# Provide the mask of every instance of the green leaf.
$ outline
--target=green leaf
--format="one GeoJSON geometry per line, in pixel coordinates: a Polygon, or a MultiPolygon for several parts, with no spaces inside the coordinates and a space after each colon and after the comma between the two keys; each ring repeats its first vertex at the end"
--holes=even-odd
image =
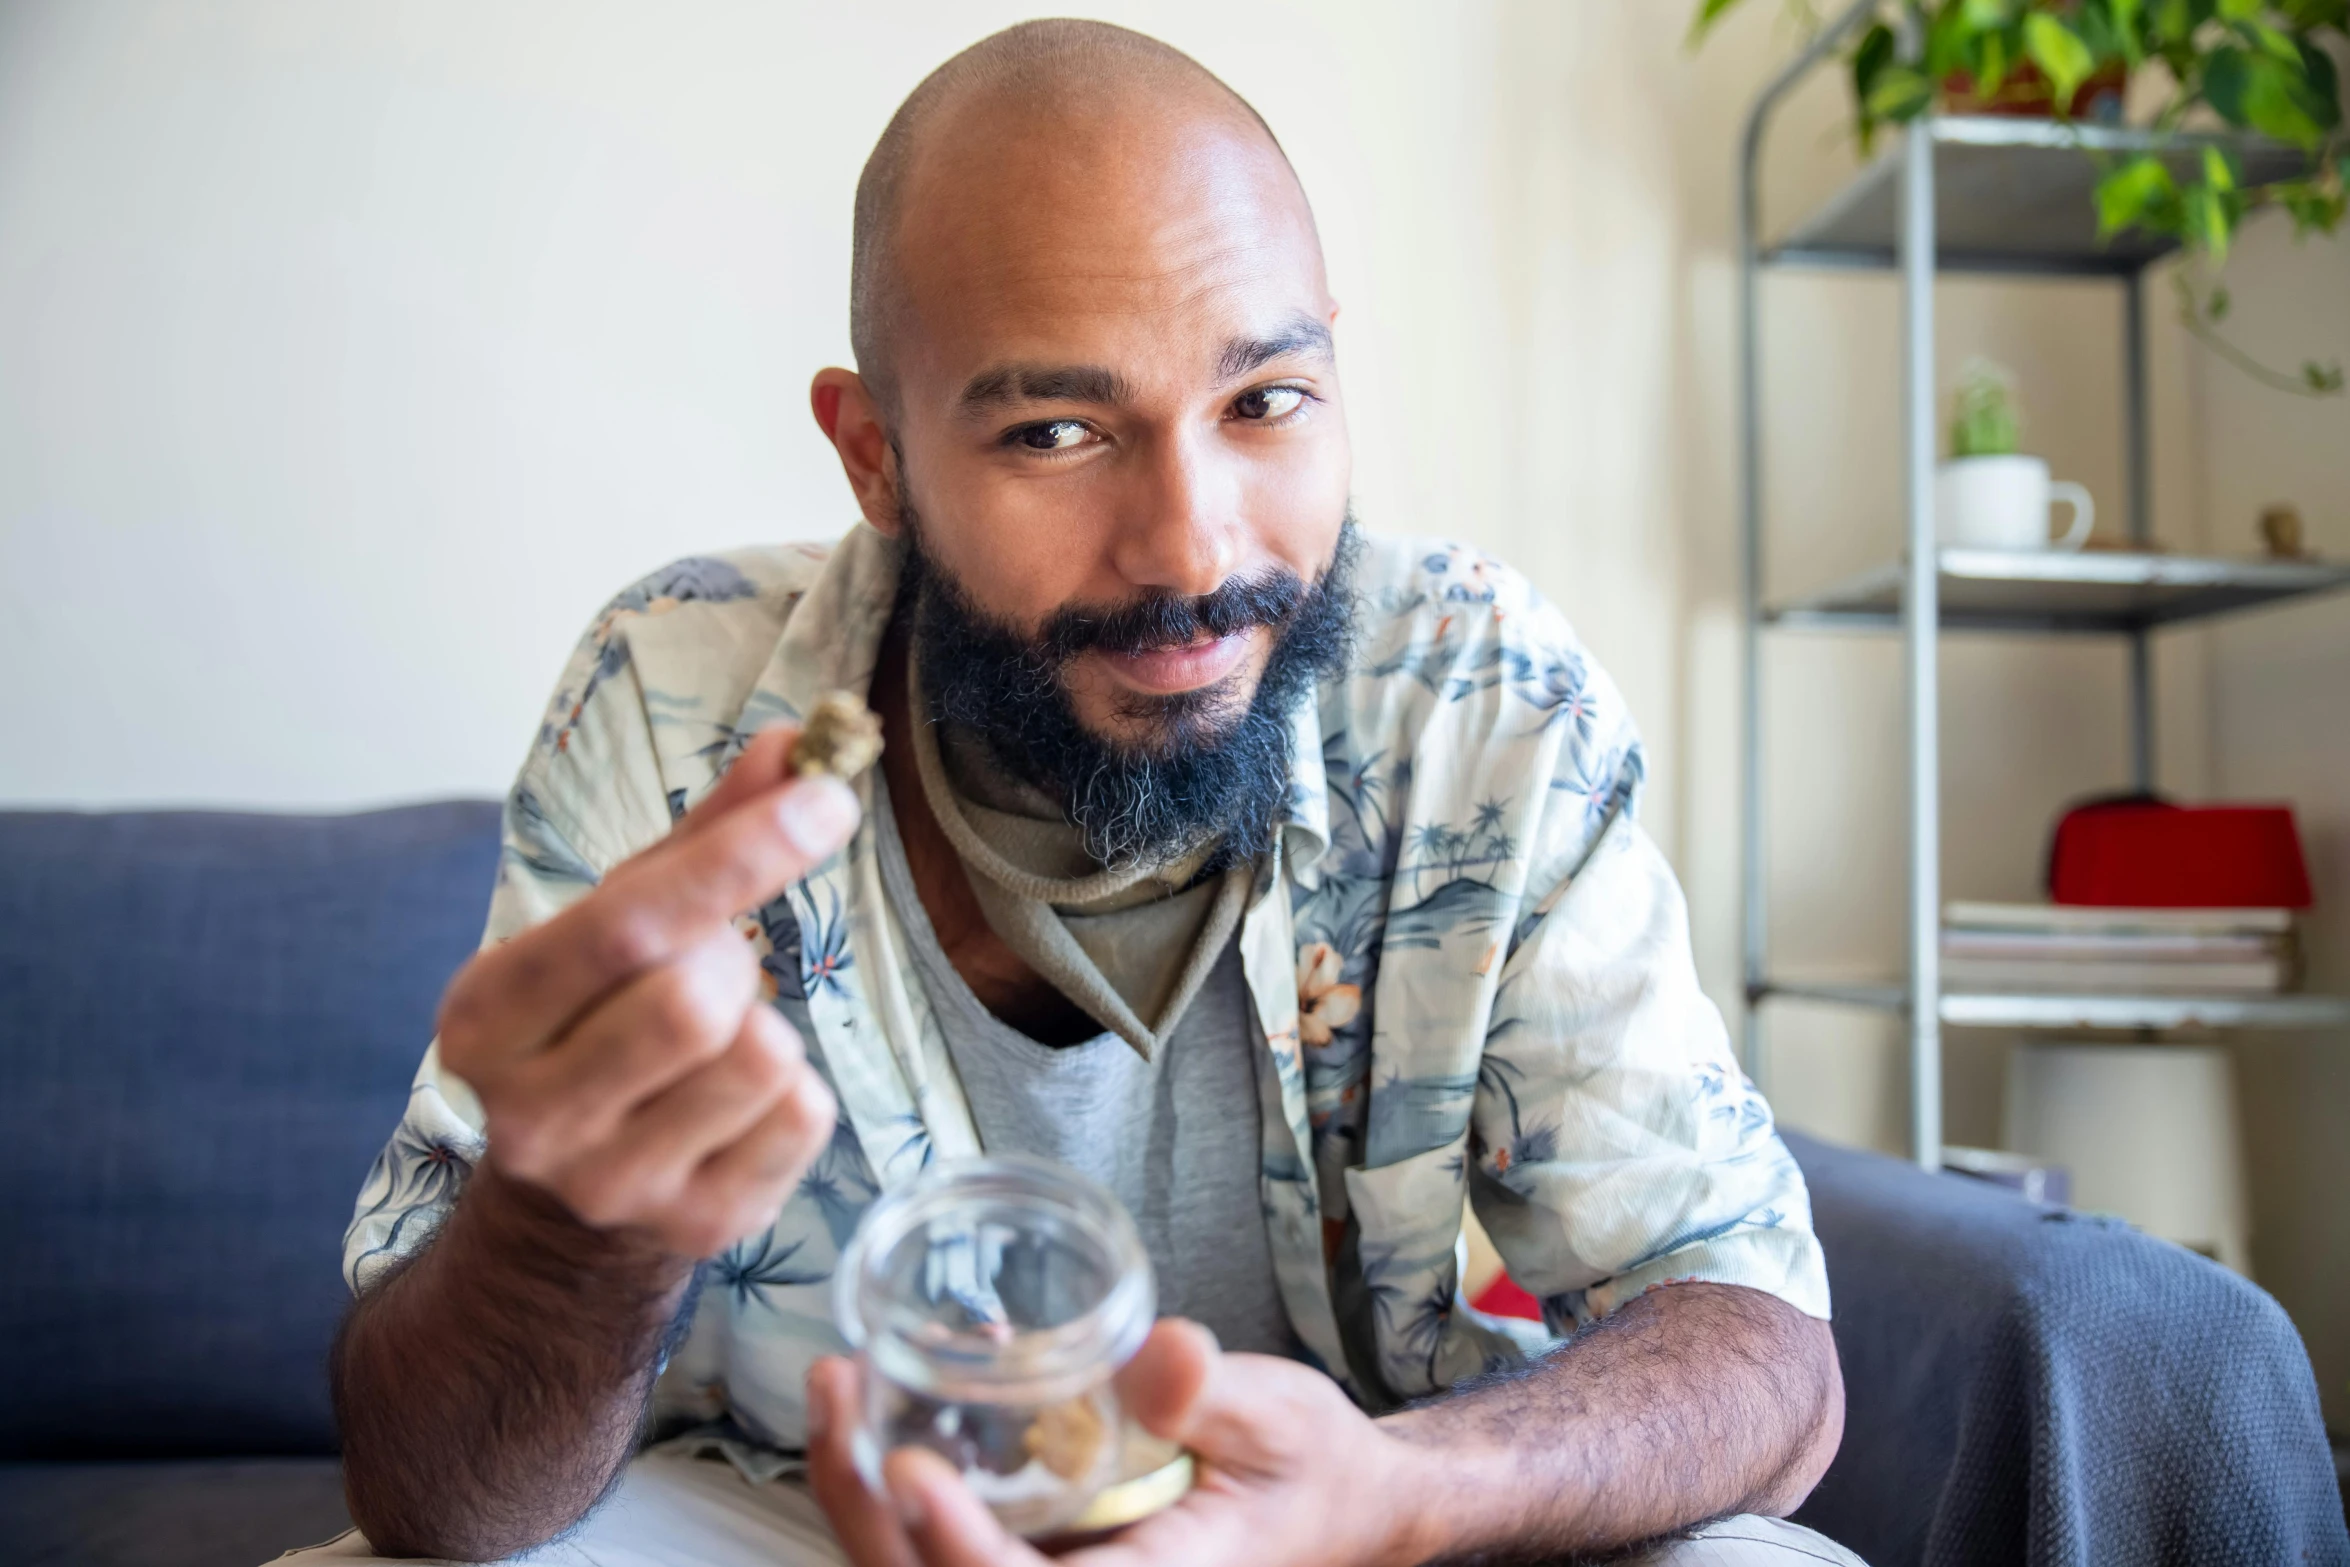
{"type": "Polygon", "coordinates": [[[2300,48],[2289,35],[2266,22],[2255,20],[2246,24],[2243,30],[2265,53],[2297,73],[2303,69],[2300,48]]]}
{"type": "Polygon", "coordinates": [[[1985,100],[1995,99],[2006,79],[2008,68],[2005,39],[2003,34],[1994,31],[1982,39],[1981,64],[1976,80],[1977,94],[1985,100]]]}
{"type": "Polygon", "coordinates": [[[2210,256],[2214,266],[2224,264],[2232,237],[2233,214],[2223,194],[2199,183],[2183,192],[2186,235],[2190,243],[2210,256]]]}
{"type": "Polygon", "coordinates": [[[1896,56],[1896,40],[1890,28],[1878,22],[1866,30],[1852,52],[1850,64],[1859,140],[1863,153],[1870,151],[1879,119],[1869,106],[1878,79],[1896,56]]]}
{"type": "Polygon", "coordinates": [[[2350,0],[2282,0],[2281,9],[2292,26],[2304,31],[2327,26],[2342,28],[2350,25],[2350,0]]]}
{"type": "Polygon", "coordinates": [[[1995,30],[2005,26],[2010,18],[2010,7],[2005,0],[1962,0],[1956,10],[1967,27],[1979,31],[1995,30]]]}
{"type": "Polygon", "coordinates": [[[1875,76],[1894,61],[1898,43],[1890,27],[1880,21],[1867,29],[1856,44],[1852,55],[1851,66],[1856,88],[1863,96],[1873,84],[1875,76]]]}
{"type": "Polygon", "coordinates": [[[2217,13],[2222,20],[2234,22],[2250,20],[2257,17],[2265,0],[2218,0],[2217,13]]]}
{"type": "Polygon", "coordinates": [[[2225,44],[2212,50],[2205,65],[2203,90],[2207,103],[2228,122],[2314,151],[2324,140],[2324,131],[2311,113],[2310,95],[2300,72],[2270,57],[2225,44]]]}
{"type": "Polygon", "coordinates": [[[2093,73],[2096,64],[2089,48],[2072,29],[2051,13],[2036,11],[2025,16],[2024,39],[2028,54],[2049,80],[2058,114],[2067,112],[2080,85],[2093,73]]]}
{"type": "Polygon", "coordinates": [[[2317,122],[2328,131],[2338,129],[2342,121],[2338,67],[2331,54],[2311,40],[2304,40],[2299,46],[2304,102],[2317,122]]]}
{"type": "Polygon", "coordinates": [[[2204,100],[2222,120],[2238,127],[2251,124],[2244,115],[2244,97],[2251,92],[2251,56],[2230,45],[2224,45],[2204,56],[2204,100]]]}
{"type": "Polygon", "coordinates": [[[1928,29],[1922,65],[1925,75],[1937,79],[1971,67],[1971,44],[1978,35],[1969,25],[1962,6],[1949,6],[1936,16],[1928,29]]]}
{"type": "Polygon", "coordinates": [[[2219,147],[2207,145],[2203,150],[2204,182],[2213,189],[2222,192],[2235,190],[2238,183],[2234,160],[2219,147]]]}
{"type": "Polygon", "coordinates": [[[1692,21],[1686,40],[1686,47],[1694,47],[1700,43],[1720,17],[1739,4],[1741,0],[1703,0],[1692,21]]]}
{"type": "Polygon", "coordinates": [[[2322,364],[2312,361],[2305,361],[2302,368],[2302,378],[2311,391],[2322,394],[2338,394],[2345,388],[2344,372],[2339,363],[2322,364]]]}
{"type": "Polygon", "coordinates": [[[2328,110],[2297,65],[2289,66],[2266,56],[2255,56],[2246,104],[2247,113],[2253,127],[2267,135],[2314,152],[2325,141],[2326,129],[2320,119],[2328,110]]]}
{"type": "Polygon", "coordinates": [[[2144,58],[2144,45],[2141,24],[2142,0],[2108,0],[2108,8],[2114,32],[2128,63],[2134,67],[2144,58]]]}
{"type": "Polygon", "coordinates": [[[1915,118],[1931,104],[1932,84],[1924,74],[1909,67],[1896,65],[1888,67],[1879,73],[1865,101],[1866,109],[1876,119],[1903,122],[1915,118]]]}
{"type": "Polygon", "coordinates": [[[2176,202],[2177,186],[2168,168],[2158,157],[2143,153],[2112,169],[2099,180],[2095,193],[2101,239],[2134,224],[2145,224],[2153,213],[2176,202]]]}
{"type": "Polygon", "coordinates": [[[2332,234],[2338,229],[2350,204],[2342,191],[2329,189],[2311,180],[2276,182],[2267,189],[2293,218],[2296,239],[2312,234],[2332,234]]]}
{"type": "Polygon", "coordinates": [[[2212,109],[2232,125],[2243,127],[2248,124],[2245,105],[2250,75],[2249,57],[2241,50],[2229,45],[2213,49],[2205,59],[2202,92],[2212,109]]]}

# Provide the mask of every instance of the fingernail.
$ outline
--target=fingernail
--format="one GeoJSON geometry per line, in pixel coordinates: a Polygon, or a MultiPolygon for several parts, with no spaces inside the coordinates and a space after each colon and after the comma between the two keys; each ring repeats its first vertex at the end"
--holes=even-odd
{"type": "Polygon", "coordinates": [[[915,1489],[898,1479],[886,1479],[890,1500],[902,1527],[910,1531],[919,1531],[923,1526],[926,1514],[920,1498],[915,1489]]]}
{"type": "Polygon", "coordinates": [[[836,777],[819,773],[798,781],[786,790],[778,805],[778,823],[793,846],[812,859],[828,856],[846,842],[856,826],[861,812],[853,789],[836,777]]]}

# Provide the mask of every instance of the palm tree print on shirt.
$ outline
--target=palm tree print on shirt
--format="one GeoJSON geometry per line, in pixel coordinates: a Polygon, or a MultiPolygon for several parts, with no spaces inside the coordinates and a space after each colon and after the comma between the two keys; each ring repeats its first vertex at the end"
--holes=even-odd
{"type": "Polygon", "coordinates": [[[755,1303],[775,1310],[770,1291],[819,1283],[831,1278],[831,1267],[812,1268],[794,1261],[806,1245],[805,1239],[783,1244],[772,1227],[757,1236],[743,1241],[714,1259],[710,1266],[712,1279],[729,1292],[738,1308],[755,1303]]]}
{"type": "Polygon", "coordinates": [[[559,691],[539,735],[541,745],[555,751],[567,750],[569,738],[600,684],[628,665],[631,654],[623,632],[632,619],[665,614],[688,603],[724,603],[756,597],[757,587],[732,563],[712,557],[689,557],[673,563],[630,586],[612,600],[588,632],[583,644],[589,654],[587,671],[575,696],[570,690],[559,691]]]}

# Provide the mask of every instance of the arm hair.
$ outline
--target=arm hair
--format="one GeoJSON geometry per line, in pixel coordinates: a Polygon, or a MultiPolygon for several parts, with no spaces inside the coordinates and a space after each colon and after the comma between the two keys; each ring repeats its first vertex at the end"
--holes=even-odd
{"type": "Polygon", "coordinates": [[[1790,1514],[1822,1477],[1840,1442],[1845,1399],[1829,1326],[1761,1290],[1687,1282],[1652,1289],[1553,1350],[1520,1367],[1475,1379],[1381,1421],[1392,1436],[1444,1452],[1459,1472],[1440,1560],[1463,1567],[1506,1567],[1602,1554],[1727,1514],[1790,1514]]]}
{"type": "Polygon", "coordinates": [[[689,1314],[692,1264],[625,1232],[600,1232],[581,1224],[552,1196],[502,1176],[486,1163],[475,1172],[446,1224],[412,1260],[353,1301],[331,1353],[329,1378],[343,1439],[346,1499],[353,1519],[378,1554],[491,1562],[540,1544],[574,1526],[613,1487],[639,1441],[658,1367],[689,1314]]]}

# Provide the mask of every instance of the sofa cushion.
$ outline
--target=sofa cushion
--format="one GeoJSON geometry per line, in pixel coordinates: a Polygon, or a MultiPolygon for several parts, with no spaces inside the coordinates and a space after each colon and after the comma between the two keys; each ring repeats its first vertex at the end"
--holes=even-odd
{"type": "Polygon", "coordinates": [[[2105,1562],[2161,1567],[2244,1562],[2350,1565],[2350,1543],[2308,1356],[2284,1311],[2258,1287],[2201,1257],[2121,1224],[2026,1200],[1998,1187],[1788,1133],[1786,1141],[1805,1171],[1835,1301],[1834,1331],[1848,1394],[1843,1444],[1829,1472],[1795,1517],[1881,1567],[2080,1567],[2105,1562]]]}
{"type": "Polygon", "coordinates": [[[344,1301],[338,1246],[362,1177],[398,1118],[444,983],[477,943],[498,854],[496,807],[465,801],[338,817],[154,814],[0,813],[0,1042],[9,1081],[0,1106],[0,1330],[11,1362],[0,1407],[0,1458],[331,1452],[334,1448],[322,1362],[344,1301]]]}
{"type": "Polygon", "coordinates": [[[350,1528],[342,1497],[339,1464],[328,1458],[69,1463],[0,1463],[0,1536],[7,1561],[21,1567],[258,1567],[290,1549],[325,1542],[350,1528]]]}

